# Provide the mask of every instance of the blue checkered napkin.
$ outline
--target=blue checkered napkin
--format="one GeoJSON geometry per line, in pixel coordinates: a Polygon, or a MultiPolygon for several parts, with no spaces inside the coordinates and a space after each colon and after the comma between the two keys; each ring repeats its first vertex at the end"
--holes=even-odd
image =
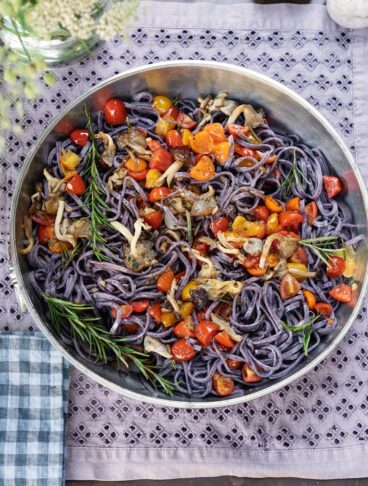
{"type": "Polygon", "coordinates": [[[58,486],[64,484],[64,447],[69,376],[68,367],[60,355],[39,332],[10,333],[0,332],[0,485],[9,486],[58,486]]]}

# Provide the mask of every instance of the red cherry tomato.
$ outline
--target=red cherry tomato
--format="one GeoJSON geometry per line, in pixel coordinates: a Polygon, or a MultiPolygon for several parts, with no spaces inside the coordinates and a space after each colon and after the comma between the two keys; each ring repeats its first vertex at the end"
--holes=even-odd
{"type": "Polygon", "coordinates": [[[231,369],[237,370],[235,369],[240,369],[242,365],[242,361],[240,361],[232,359],[227,359],[226,362],[227,366],[231,369]]]}
{"type": "Polygon", "coordinates": [[[173,272],[171,268],[168,268],[160,275],[157,281],[157,287],[161,292],[166,293],[169,291],[173,282],[175,277],[173,272]]]}
{"type": "Polygon", "coordinates": [[[43,245],[46,245],[50,239],[51,240],[56,239],[54,231],[54,224],[50,224],[46,225],[42,225],[38,226],[38,238],[39,242],[43,245]]]}
{"type": "Polygon", "coordinates": [[[234,152],[239,155],[243,157],[252,157],[256,158],[257,154],[257,152],[256,151],[242,146],[242,145],[234,143],[234,152]]]}
{"type": "Polygon", "coordinates": [[[159,186],[152,189],[149,195],[149,201],[152,203],[159,201],[167,197],[171,192],[167,187],[163,186],[159,186]]]}
{"type": "Polygon", "coordinates": [[[326,273],[328,277],[337,277],[343,274],[343,273],[345,269],[345,261],[342,257],[335,255],[334,255],[329,258],[326,273]]]}
{"type": "Polygon", "coordinates": [[[314,306],[314,310],[319,314],[323,316],[328,317],[332,314],[333,310],[332,306],[330,305],[331,304],[319,302],[321,303],[316,303],[314,306]]]}
{"type": "MultiPolygon", "coordinates": [[[[121,319],[125,319],[129,317],[133,313],[133,309],[132,305],[128,304],[124,304],[120,306],[121,312],[121,319]]],[[[112,309],[112,314],[115,319],[116,319],[117,315],[117,312],[115,308],[112,309]]]]}
{"type": "Polygon", "coordinates": [[[176,121],[178,117],[179,113],[179,109],[175,106],[171,106],[169,109],[162,114],[162,118],[170,123],[172,123],[176,121]]]}
{"type": "Polygon", "coordinates": [[[235,342],[229,335],[226,331],[222,331],[218,333],[217,333],[214,338],[218,343],[226,348],[230,349],[234,347],[236,343],[235,342]]]}
{"type": "Polygon", "coordinates": [[[316,201],[313,201],[311,202],[305,206],[305,212],[307,217],[307,221],[309,225],[312,225],[314,221],[318,215],[318,208],[316,203],[314,202],[316,201]]]}
{"type": "Polygon", "coordinates": [[[163,220],[163,216],[161,211],[158,210],[148,214],[143,217],[144,221],[149,225],[155,230],[159,229],[161,225],[163,220]]]}
{"type": "Polygon", "coordinates": [[[195,328],[194,333],[197,340],[204,346],[208,346],[216,334],[220,329],[218,325],[210,321],[202,320],[195,328]]]}
{"type": "Polygon", "coordinates": [[[171,347],[171,352],[175,361],[189,361],[194,358],[196,353],[193,347],[186,339],[182,338],[179,338],[171,347]]]}
{"type": "Polygon", "coordinates": [[[75,129],[70,135],[70,137],[74,144],[81,146],[85,146],[88,142],[89,138],[89,133],[87,129],[75,129]]]}
{"type": "Polygon", "coordinates": [[[227,230],[228,229],[229,221],[226,217],[220,217],[217,219],[211,221],[210,227],[215,236],[219,232],[223,232],[227,230]]]}
{"type": "Polygon", "coordinates": [[[32,215],[29,216],[31,220],[41,225],[47,226],[48,225],[53,224],[55,219],[53,216],[49,215],[40,215],[42,216],[32,214],[32,215]]]}
{"type": "Polygon", "coordinates": [[[234,382],[230,377],[224,376],[216,372],[215,372],[212,378],[212,382],[213,388],[218,395],[221,396],[227,396],[232,394],[234,390],[235,387],[234,382]]]}
{"type": "Polygon", "coordinates": [[[243,363],[242,373],[242,377],[244,382],[247,383],[254,383],[258,382],[262,380],[262,377],[261,377],[253,371],[247,363],[243,363]]]}
{"type": "Polygon", "coordinates": [[[182,128],[190,129],[194,128],[197,124],[190,116],[182,112],[179,112],[176,121],[181,127],[182,128]]]}
{"type": "Polygon", "coordinates": [[[301,288],[301,284],[291,275],[287,272],[284,277],[281,279],[280,286],[280,295],[282,300],[286,300],[289,299],[294,296],[299,292],[301,288]]]}
{"type": "Polygon", "coordinates": [[[148,170],[143,170],[141,171],[128,171],[128,175],[138,182],[144,181],[146,179],[148,170]]]}
{"type": "Polygon", "coordinates": [[[126,120],[127,112],[124,103],[118,99],[112,98],[105,103],[104,110],[104,115],[106,122],[110,125],[118,125],[122,124],[126,120]]]}
{"type": "Polygon", "coordinates": [[[143,300],[141,300],[133,302],[132,301],[130,305],[132,306],[134,312],[139,313],[141,313],[145,311],[149,306],[149,300],[147,299],[143,300]]]}
{"type": "Polygon", "coordinates": [[[156,140],[153,139],[149,137],[149,138],[146,139],[147,144],[150,150],[154,152],[155,151],[161,148],[161,147],[160,143],[156,140]]]}
{"type": "Polygon", "coordinates": [[[292,261],[296,260],[295,263],[298,263],[307,264],[308,260],[308,256],[304,248],[300,247],[298,247],[298,248],[294,253],[292,256],[292,261]]]}
{"type": "Polygon", "coordinates": [[[193,247],[193,248],[199,252],[202,257],[203,255],[203,257],[207,255],[209,248],[209,246],[205,243],[197,241],[195,241],[193,247]]]}
{"type": "Polygon", "coordinates": [[[177,324],[174,328],[173,331],[176,336],[182,338],[190,337],[194,337],[193,326],[193,324],[191,320],[185,319],[177,324]]]}
{"type": "Polygon", "coordinates": [[[227,125],[226,128],[229,134],[239,138],[242,134],[243,135],[247,136],[249,133],[249,129],[250,128],[235,124],[230,124],[232,125],[227,125]],[[240,131],[240,136],[239,134],[240,131]]]}
{"type": "Polygon", "coordinates": [[[173,157],[171,153],[162,148],[161,148],[157,150],[152,154],[149,164],[150,169],[157,169],[161,171],[161,172],[165,172],[170,166],[173,162],[173,157]]]}
{"type": "Polygon", "coordinates": [[[263,205],[260,205],[255,208],[253,212],[254,217],[258,220],[266,221],[270,215],[270,213],[267,207],[263,205]]]}
{"type": "Polygon", "coordinates": [[[341,192],[342,188],[340,179],[336,177],[332,176],[324,176],[322,177],[324,185],[324,186],[328,196],[330,199],[335,197],[341,192]]]}
{"type": "Polygon", "coordinates": [[[291,225],[298,224],[302,223],[304,220],[304,216],[299,213],[295,211],[285,210],[287,211],[282,211],[279,215],[279,222],[281,226],[286,227],[291,225]]]}
{"type": "Polygon", "coordinates": [[[248,269],[252,269],[259,265],[260,258],[259,256],[255,256],[248,254],[245,256],[245,260],[243,263],[244,268],[248,269]]]}
{"type": "Polygon", "coordinates": [[[65,189],[68,193],[73,194],[78,196],[84,194],[86,190],[86,187],[84,182],[82,178],[79,174],[75,174],[66,184],[65,189]]]}
{"type": "Polygon", "coordinates": [[[160,303],[156,302],[158,303],[153,304],[150,309],[149,311],[149,315],[158,323],[161,323],[162,317],[162,312],[160,303]]]}
{"type": "Polygon", "coordinates": [[[172,148],[177,148],[183,146],[183,142],[182,138],[180,134],[177,130],[170,130],[167,134],[165,139],[168,146],[172,148]]]}
{"type": "Polygon", "coordinates": [[[346,303],[350,303],[352,300],[352,289],[349,285],[343,284],[339,285],[338,285],[329,291],[330,296],[334,298],[336,300],[340,302],[346,303]]]}

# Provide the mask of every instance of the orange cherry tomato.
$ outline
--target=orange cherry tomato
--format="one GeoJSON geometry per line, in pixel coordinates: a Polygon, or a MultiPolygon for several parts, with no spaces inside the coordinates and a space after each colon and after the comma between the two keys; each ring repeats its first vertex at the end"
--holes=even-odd
{"type": "Polygon", "coordinates": [[[166,143],[169,147],[173,148],[177,148],[183,146],[183,142],[182,137],[178,131],[176,130],[171,130],[167,133],[166,138],[166,143]]]}
{"type": "Polygon", "coordinates": [[[303,294],[305,298],[307,305],[310,310],[312,310],[315,308],[316,302],[316,298],[314,294],[311,291],[307,290],[303,290],[303,294]]]}
{"type": "Polygon", "coordinates": [[[161,211],[157,210],[144,216],[143,218],[145,222],[151,226],[154,230],[156,230],[160,228],[163,220],[163,216],[161,211]]]}
{"type": "Polygon", "coordinates": [[[147,169],[147,163],[144,159],[140,158],[130,158],[125,162],[125,166],[129,171],[134,172],[139,172],[143,171],[147,169]]]}
{"type": "Polygon", "coordinates": [[[217,162],[221,164],[225,163],[229,157],[231,146],[230,142],[226,141],[218,143],[214,146],[214,147],[211,152],[214,156],[217,162]]]}
{"type": "Polygon", "coordinates": [[[218,325],[210,321],[203,320],[198,323],[199,324],[195,327],[194,332],[196,339],[200,342],[202,346],[208,346],[214,337],[220,329],[218,325]]]}
{"type": "Polygon", "coordinates": [[[186,339],[182,338],[179,338],[171,347],[171,352],[175,361],[189,361],[194,358],[196,353],[193,347],[186,339]]]}
{"type": "Polygon", "coordinates": [[[218,232],[223,232],[227,230],[229,225],[229,220],[225,217],[219,217],[219,218],[212,220],[211,224],[210,222],[210,227],[215,236],[216,236],[218,232]]]}
{"type": "Polygon", "coordinates": [[[282,205],[271,196],[266,196],[265,199],[265,204],[269,211],[273,213],[279,213],[283,210],[282,205]]]}
{"type": "Polygon", "coordinates": [[[240,125],[234,124],[230,124],[232,125],[227,125],[226,128],[229,134],[239,138],[239,136],[243,135],[247,136],[249,133],[249,127],[245,126],[245,127],[240,125]]]}
{"type": "Polygon", "coordinates": [[[149,315],[158,323],[161,323],[162,319],[162,312],[160,303],[156,302],[158,303],[153,304],[150,309],[149,311],[149,315]]]}
{"type": "Polygon", "coordinates": [[[305,211],[307,219],[308,224],[311,226],[318,215],[318,208],[316,203],[314,202],[316,201],[313,201],[311,202],[305,206],[305,211]]]}
{"type": "Polygon", "coordinates": [[[193,326],[192,320],[190,319],[185,319],[177,324],[174,328],[173,331],[176,336],[181,338],[194,337],[193,326]]]}
{"type": "Polygon", "coordinates": [[[234,143],[234,152],[239,155],[243,157],[252,157],[256,158],[257,157],[257,153],[255,150],[244,147],[242,145],[234,143]]]}
{"type": "Polygon", "coordinates": [[[78,196],[84,194],[86,190],[86,187],[84,182],[82,178],[79,174],[75,174],[66,184],[65,189],[68,193],[73,194],[78,196]]]}
{"type": "Polygon", "coordinates": [[[248,269],[247,270],[257,267],[259,263],[260,258],[259,256],[255,256],[248,254],[247,254],[243,263],[244,268],[248,269]]]}
{"type": "Polygon", "coordinates": [[[332,306],[330,305],[331,304],[319,302],[321,303],[316,303],[314,306],[314,310],[319,314],[323,316],[328,317],[332,314],[333,310],[332,306]]]}
{"type": "Polygon", "coordinates": [[[195,133],[192,137],[190,141],[191,147],[194,152],[200,154],[210,154],[213,149],[215,144],[211,136],[208,132],[202,130],[202,131],[195,133]]]}
{"type": "Polygon", "coordinates": [[[134,312],[139,313],[141,313],[145,311],[149,306],[149,301],[148,299],[144,299],[144,300],[135,301],[130,303],[130,304],[132,307],[134,312]]]}
{"type": "Polygon", "coordinates": [[[164,186],[160,186],[152,189],[149,195],[149,201],[152,203],[159,201],[167,197],[171,193],[170,189],[164,186]]]}
{"type": "Polygon", "coordinates": [[[329,258],[326,273],[328,277],[337,277],[343,274],[343,273],[345,269],[345,261],[342,257],[335,255],[334,255],[329,258]]]}
{"type": "MultiPolygon", "coordinates": [[[[121,319],[125,319],[129,317],[133,312],[133,306],[129,304],[124,304],[120,306],[121,312],[121,319]]],[[[112,308],[112,315],[115,320],[117,316],[117,312],[115,308],[112,308]]]]}
{"type": "Polygon", "coordinates": [[[243,363],[242,374],[242,378],[245,383],[254,383],[258,382],[262,380],[262,377],[261,377],[253,371],[247,363],[243,363]]]}
{"type": "Polygon", "coordinates": [[[214,339],[221,345],[225,347],[230,349],[234,347],[236,343],[235,342],[229,335],[226,331],[222,331],[216,334],[214,339]]]}
{"type": "Polygon", "coordinates": [[[336,300],[340,302],[346,303],[350,303],[352,300],[352,290],[351,286],[344,284],[340,284],[342,285],[338,285],[329,291],[330,296],[334,298],[336,300]]]}
{"type": "Polygon", "coordinates": [[[147,144],[150,150],[154,152],[155,151],[161,148],[161,147],[160,143],[156,140],[150,137],[146,139],[147,144]]]}
{"type": "Polygon", "coordinates": [[[195,241],[193,245],[193,248],[199,252],[202,257],[203,255],[203,257],[207,255],[209,248],[209,246],[205,243],[197,241],[195,241]]]}
{"type": "Polygon", "coordinates": [[[145,180],[147,176],[148,171],[146,170],[141,170],[143,171],[138,171],[136,172],[132,171],[128,171],[128,175],[138,182],[141,182],[145,180]]]}
{"type": "Polygon", "coordinates": [[[322,177],[324,185],[324,186],[328,196],[330,199],[335,197],[341,192],[342,188],[340,179],[336,177],[332,176],[324,176],[322,177]]]}
{"type": "Polygon", "coordinates": [[[232,369],[236,370],[241,368],[242,364],[242,361],[231,359],[227,359],[226,362],[227,366],[232,369]]]}
{"type": "Polygon", "coordinates": [[[189,173],[190,177],[196,181],[205,182],[210,180],[214,176],[215,172],[215,168],[213,162],[209,156],[203,156],[195,166],[193,166],[189,173]]]}
{"type": "Polygon", "coordinates": [[[37,230],[38,238],[39,242],[43,245],[47,244],[49,240],[53,240],[57,238],[56,237],[54,231],[54,224],[49,224],[47,225],[39,225],[37,230]]]}
{"type": "Polygon", "coordinates": [[[260,205],[255,208],[253,212],[254,217],[258,220],[265,221],[267,220],[270,214],[270,213],[267,207],[263,205],[260,205]]]}
{"type": "Polygon", "coordinates": [[[162,114],[164,113],[172,107],[172,101],[167,97],[162,95],[158,95],[153,98],[152,103],[152,107],[160,113],[162,114]]]}
{"type": "Polygon", "coordinates": [[[48,247],[51,252],[54,253],[62,253],[72,248],[72,246],[70,243],[57,240],[50,240],[48,243],[48,247]]]}
{"type": "Polygon", "coordinates": [[[112,98],[105,103],[104,110],[104,115],[106,122],[110,125],[119,125],[125,122],[127,116],[127,112],[124,103],[118,99],[112,98]]]}
{"type": "Polygon", "coordinates": [[[224,376],[220,374],[217,372],[215,372],[212,378],[212,382],[213,388],[218,395],[221,396],[228,396],[232,394],[235,388],[234,382],[230,377],[224,376]]]}
{"type": "Polygon", "coordinates": [[[70,138],[73,142],[75,144],[80,146],[84,146],[88,143],[89,137],[89,133],[87,129],[76,129],[70,134],[70,138]]]}
{"type": "Polygon", "coordinates": [[[190,116],[182,112],[179,112],[178,117],[177,115],[176,121],[180,126],[181,128],[185,129],[189,129],[189,130],[195,127],[197,124],[190,116]]]}
{"type": "Polygon", "coordinates": [[[287,210],[300,212],[300,197],[294,197],[287,201],[287,202],[285,206],[287,210]]]}
{"type": "Polygon", "coordinates": [[[161,148],[157,150],[152,154],[149,164],[150,169],[157,169],[161,171],[161,172],[165,172],[173,162],[173,157],[171,153],[166,150],[162,148],[161,148]]]}
{"type": "Polygon", "coordinates": [[[282,300],[287,300],[294,296],[299,292],[301,288],[301,284],[290,274],[288,273],[287,272],[281,280],[280,285],[280,295],[282,300]]]}
{"type": "Polygon", "coordinates": [[[266,272],[266,269],[261,269],[258,265],[252,268],[248,268],[247,270],[250,275],[258,277],[264,276],[266,272]]]}
{"type": "Polygon", "coordinates": [[[170,290],[172,283],[173,282],[175,277],[173,272],[171,268],[168,268],[160,275],[157,281],[157,287],[161,292],[166,293],[170,290]]]}
{"type": "Polygon", "coordinates": [[[280,212],[279,217],[279,222],[281,226],[286,227],[291,225],[298,224],[302,223],[304,220],[304,216],[299,213],[295,211],[287,210],[285,211],[280,212]]]}
{"type": "Polygon", "coordinates": [[[203,131],[209,133],[212,139],[215,144],[218,144],[227,140],[225,135],[223,126],[219,123],[210,123],[206,125],[205,125],[203,129],[203,131]]]}

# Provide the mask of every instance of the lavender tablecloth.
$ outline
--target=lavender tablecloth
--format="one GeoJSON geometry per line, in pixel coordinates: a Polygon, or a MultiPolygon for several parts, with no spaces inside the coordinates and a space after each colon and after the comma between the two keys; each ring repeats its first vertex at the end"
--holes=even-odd
{"type": "MultiPolygon", "coordinates": [[[[170,478],[232,474],[251,477],[286,476],[317,478],[363,477],[368,475],[368,348],[367,313],[364,307],[352,330],[332,355],[301,380],[264,398],[239,406],[216,409],[183,410],[155,406],[128,400],[97,384],[74,369],[72,375],[69,409],[67,471],[67,479],[117,480],[141,478],[170,478]]],[[[351,31],[340,28],[330,21],[323,5],[227,5],[142,2],[138,20],[130,32],[130,41],[124,44],[118,39],[102,46],[81,62],[57,70],[57,85],[51,89],[44,87],[42,97],[27,106],[27,115],[21,122],[25,130],[23,134],[8,137],[8,154],[0,160],[1,176],[0,208],[2,244],[0,248],[0,325],[5,329],[27,329],[33,327],[30,316],[19,312],[7,270],[7,232],[4,228],[9,216],[10,199],[19,170],[30,148],[53,118],[84,90],[113,75],[131,67],[164,60],[183,59],[205,59],[233,63],[262,72],[294,89],[322,112],[335,126],[354,153],[365,177],[368,182],[367,146],[368,106],[368,31],[351,31]]]]}

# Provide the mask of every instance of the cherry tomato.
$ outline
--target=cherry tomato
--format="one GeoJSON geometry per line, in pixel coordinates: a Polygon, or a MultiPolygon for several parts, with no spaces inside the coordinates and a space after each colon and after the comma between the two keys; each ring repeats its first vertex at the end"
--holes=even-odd
{"type": "Polygon", "coordinates": [[[173,331],[176,336],[182,338],[190,337],[194,337],[193,326],[191,319],[185,319],[177,324],[174,328],[173,331]]]}
{"type": "Polygon", "coordinates": [[[243,263],[244,268],[245,268],[248,270],[254,268],[259,265],[260,258],[259,256],[255,256],[248,254],[247,254],[243,263]]]}
{"type": "Polygon", "coordinates": [[[211,158],[205,155],[201,157],[197,164],[190,169],[189,173],[190,177],[196,181],[205,182],[210,180],[214,176],[215,172],[215,167],[213,162],[211,158]]]}
{"type": "Polygon", "coordinates": [[[177,148],[183,146],[183,142],[182,137],[178,131],[176,130],[171,130],[167,133],[166,138],[166,143],[169,147],[173,148],[177,148]]]}
{"type": "Polygon", "coordinates": [[[229,134],[239,138],[239,136],[243,135],[247,136],[249,133],[249,129],[250,128],[235,124],[230,124],[232,125],[227,125],[226,128],[229,134]]]}
{"type": "Polygon", "coordinates": [[[235,370],[240,369],[242,365],[242,361],[231,359],[227,359],[226,362],[227,366],[231,369],[235,370]]]}
{"type": "Polygon", "coordinates": [[[283,210],[282,205],[271,196],[266,196],[265,199],[265,204],[269,211],[273,213],[279,213],[283,210]]]}
{"type": "Polygon", "coordinates": [[[340,302],[346,303],[350,303],[352,300],[352,290],[351,286],[344,284],[340,284],[342,285],[338,285],[329,291],[330,296],[334,298],[336,300],[340,302]]]}
{"type": "Polygon", "coordinates": [[[198,324],[195,328],[194,332],[196,339],[200,342],[202,346],[208,346],[214,337],[220,329],[218,325],[210,321],[202,320],[198,324]]]}
{"type": "Polygon", "coordinates": [[[209,248],[209,246],[205,243],[197,241],[195,241],[193,247],[193,248],[199,252],[202,257],[203,255],[203,257],[207,255],[209,248]]]}
{"type": "Polygon", "coordinates": [[[160,148],[152,154],[149,164],[150,169],[156,169],[162,171],[160,172],[165,172],[170,166],[173,162],[173,158],[172,154],[164,149],[160,148]]]}
{"type": "Polygon", "coordinates": [[[138,331],[139,327],[138,324],[134,323],[124,323],[123,325],[123,329],[129,334],[134,334],[138,331]]]}
{"type": "Polygon", "coordinates": [[[167,268],[159,277],[157,281],[157,287],[161,292],[166,293],[169,291],[173,282],[175,277],[173,272],[171,268],[167,268]]]}
{"type": "Polygon", "coordinates": [[[158,303],[153,304],[150,309],[149,311],[149,315],[158,323],[161,323],[162,317],[162,312],[160,303],[156,302],[158,303]]]}
{"type": "Polygon", "coordinates": [[[298,248],[294,253],[291,258],[291,262],[294,263],[298,263],[307,264],[308,260],[308,256],[304,248],[300,247],[298,247],[298,248]]]}
{"type": "Polygon", "coordinates": [[[231,148],[231,143],[227,141],[223,141],[225,142],[218,143],[215,145],[211,152],[214,156],[217,162],[221,164],[222,164],[226,162],[229,156],[231,148]]]}
{"type": "Polygon", "coordinates": [[[145,180],[147,176],[148,171],[147,170],[144,170],[140,171],[136,171],[138,172],[132,171],[128,171],[128,175],[138,182],[141,182],[145,180]]]}
{"type": "Polygon", "coordinates": [[[311,226],[318,215],[318,208],[316,203],[314,202],[316,201],[313,201],[311,202],[305,206],[305,211],[307,219],[308,224],[311,226]]]}
{"type": "Polygon", "coordinates": [[[234,152],[239,155],[243,157],[252,157],[256,158],[257,154],[255,150],[244,147],[242,145],[235,143],[234,146],[234,152]]]}
{"type": "Polygon", "coordinates": [[[62,253],[72,248],[72,246],[69,242],[65,242],[57,240],[49,240],[48,245],[49,250],[53,253],[62,253]]]}
{"type": "Polygon", "coordinates": [[[54,216],[48,215],[34,215],[32,214],[29,216],[31,220],[41,225],[46,226],[53,224],[55,219],[54,216]]]}
{"type": "Polygon", "coordinates": [[[39,243],[40,242],[42,245],[46,245],[50,239],[51,240],[56,239],[54,231],[54,224],[49,224],[47,225],[42,225],[38,226],[38,231],[37,229],[39,243]]]}
{"type": "Polygon", "coordinates": [[[270,213],[267,207],[263,205],[260,205],[255,208],[253,212],[254,217],[258,220],[266,221],[268,218],[270,214],[270,213]]]}
{"type": "Polygon", "coordinates": [[[75,174],[66,184],[65,189],[68,193],[73,194],[78,196],[84,194],[86,190],[86,187],[84,182],[82,178],[79,174],[75,174]]]}
{"type": "Polygon", "coordinates": [[[171,192],[167,187],[163,186],[159,186],[152,189],[149,195],[149,201],[152,203],[159,201],[167,197],[171,192]]]}
{"type": "Polygon", "coordinates": [[[127,114],[125,106],[123,102],[116,98],[112,98],[105,103],[104,110],[104,115],[106,122],[110,125],[118,125],[122,124],[126,120],[127,114]]]}
{"type": "Polygon", "coordinates": [[[326,303],[319,302],[314,305],[314,310],[319,314],[323,316],[328,317],[332,314],[333,310],[332,306],[330,304],[326,303]]]}
{"type": "Polygon", "coordinates": [[[131,302],[130,306],[131,305],[132,307],[134,312],[139,313],[141,313],[145,311],[149,306],[149,300],[147,299],[143,300],[142,300],[131,302]]]}
{"type": "Polygon", "coordinates": [[[160,96],[155,96],[152,101],[152,105],[155,110],[162,114],[164,113],[172,107],[172,102],[168,97],[159,95],[160,96]]]}
{"type": "Polygon", "coordinates": [[[178,283],[179,282],[182,280],[186,273],[186,271],[182,271],[175,275],[175,279],[178,283]]]}
{"type": "Polygon", "coordinates": [[[221,318],[225,320],[229,320],[232,313],[232,305],[225,302],[220,302],[216,308],[215,310],[215,314],[219,316],[221,318]]]}
{"type": "Polygon", "coordinates": [[[161,147],[160,143],[156,140],[155,140],[150,137],[146,139],[147,144],[150,150],[154,152],[155,151],[161,148],[161,147]]]}
{"type": "Polygon", "coordinates": [[[197,318],[198,322],[205,320],[206,320],[206,315],[207,309],[206,307],[203,311],[197,312],[197,318]]]}
{"type": "Polygon", "coordinates": [[[227,139],[225,135],[223,126],[219,123],[210,123],[206,125],[205,125],[203,129],[203,131],[209,133],[214,143],[217,144],[227,141],[227,139]]]}
{"type": "MultiPolygon", "coordinates": [[[[125,319],[129,317],[133,312],[133,306],[129,304],[124,304],[120,306],[121,312],[121,319],[125,319]]],[[[115,320],[117,316],[117,312],[115,308],[113,308],[112,311],[111,311],[114,318],[115,320]]]]}
{"type": "Polygon", "coordinates": [[[220,217],[211,221],[210,227],[215,236],[216,236],[218,232],[223,232],[227,230],[229,225],[229,220],[225,217],[220,217]]]}
{"type": "Polygon", "coordinates": [[[232,394],[235,388],[234,382],[230,377],[224,376],[220,374],[217,372],[215,372],[212,378],[212,382],[213,388],[218,395],[221,396],[227,396],[232,394]]]}
{"type": "Polygon", "coordinates": [[[316,298],[314,294],[311,291],[307,290],[303,290],[303,294],[305,298],[308,308],[312,310],[315,308],[316,302],[316,298]]]}
{"type": "Polygon", "coordinates": [[[329,258],[326,273],[328,277],[337,277],[343,274],[343,273],[345,269],[345,261],[342,257],[335,255],[334,255],[329,258]]]}
{"type": "Polygon", "coordinates": [[[341,192],[342,188],[340,179],[336,177],[332,176],[324,176],[322,177],[324,185],[324,186],[328,196],[330,199],[335,197],[341,192]]]}
{"type": "Polygon", "coordinates": [[[294,197],[287,201],[287,202],[285,206],[287,210],[300,212],[300,197],[294,197]]]}
{"type": "Polygon", "coordinates": [[[129,171],[134,172],[139,172],[143,171],[148,168],[147,167],[147,163],[144,159],[140,158],[130,158],[125,162],[125,166],[129,171]]]}
{"type": "Polygon", "coordinates": [[[281,280],[280,285],[280,295],[282,300],[287,300],[294,296],[299,292],[301,288],[301,284],[291,275],[287,272],[281,280]]]}
{"type": "Polygon", "coordinates": [[[221,331],[215,335],[215,339],[218,343],[226,348],[230,349],[234,347],[236,343],[235,342],[229,335],[226,331],[221,331]]]}
{"type": "Polygon", "coordinates": [[[163,216],[161,211],[157,210],[144,216],[143,218],[146,223],[152,227],[152,229],[156,230],[160,228],[163,220],[163,216]]]}
{"type": "Polygon", "coordinates": [[[280,212],[279,217],[279,222],[281,226],[286,227],[291,225],[298,224],[302,223],[304,220],[304,216],[299,213],[295,211],[287,210],[285,211],[280,212]]]}
{"type": "Polygon", "coordinates": [[[190,142],[193,151],[198,154],[210,154],[213,149],[215,145],[211,136],[209,133],[202,130],[194,134],[193,135],[190,142]]]}
{"type": "Polygon", "coordinates": [[[197,124],[190,116],[182,112],[179,112],[176,121],[180,126],[181,128],[185,129],[189,129],[189,130],[195,127],[197,124]]]}
{"type": "Polygon", "coordinates": [[[75,129],[70,135],[70,137],[74,144],[81,146],[85,146],[88,142],[89,138],[89,133],[87,129],[75,129]]]}
{"type": "Polygon", "coordinates": [[[177,361],[189,361],[194,358],[196,353],[193,347],[186,339],[182,338],[179,338],[171,347],[171,352],[173,356],[173,359],[177,361]]]}
{"type": "Polygon", "coordinates": [[[265,275],[266,271],[265,267],[264,269],[259,268],[258,264],[257,266],[253,267],[254,268],[249,268],[247,269],[248,273],[252,275],[253,276],[260,277],[265,275]]]}
{"type": "Polygon", "coordinates": [[[171,123],[175,123],[177,119],[179,114],[179,109],[175,106],[173,106],[170,108],[165,112],[162,114],[163,119],[171,123]]]}
{"type": "Polygon", "coordinates": [[[245,383],[254,383],[258,382],[262,380],[262,377],[261,377],[253,371],[247,363],[243,363],[242,374],[242,378],[245,383]]]}

